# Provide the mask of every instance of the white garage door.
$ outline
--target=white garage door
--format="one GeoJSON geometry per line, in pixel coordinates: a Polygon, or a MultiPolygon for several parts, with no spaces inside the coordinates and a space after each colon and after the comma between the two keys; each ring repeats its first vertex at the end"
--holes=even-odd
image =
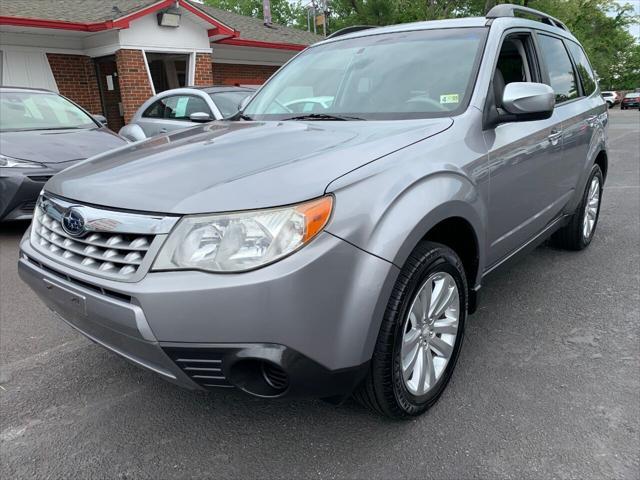
{"type": "Polygon", "coordinates": [[[44,51],[32,51],[8,48],[4,45],[1,50],[0,57],[3,66],[0,69],[2,85],[11,86],[43,88],[58,91],[57,86],[44,51]]]}

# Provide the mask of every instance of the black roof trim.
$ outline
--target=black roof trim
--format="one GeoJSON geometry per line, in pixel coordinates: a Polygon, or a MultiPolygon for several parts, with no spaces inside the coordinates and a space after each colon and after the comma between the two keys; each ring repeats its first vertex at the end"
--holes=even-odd
{"type": "Polygon", "coordinates": [[[352,26],[346,27],[335,32],[328,36],[327,39],[335,38],[341,36],[351,33],[374,28],[378,28],[376,26],[362,25],[356,25],[352,26]]]}

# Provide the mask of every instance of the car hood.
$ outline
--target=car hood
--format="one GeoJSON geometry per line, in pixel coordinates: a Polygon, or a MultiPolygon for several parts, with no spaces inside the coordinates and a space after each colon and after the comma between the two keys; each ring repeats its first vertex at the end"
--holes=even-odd
{"type": "Polygon", "coordinates": [[[84,159],[126,144],[126,140],[107,129],[98,127],[90,129],[56,130],[5,131],[0,133],[0,154],[18,159],[32,161],[45,164],[54,164],[84,159]]]}
{"type": "Polygon", "coordinates": [[[303,122],[297,121],[271,122],[214,122],[146,140],[83,162],[55,176],[45,187],[48,192],[80,202],[129,210],[182,214],[230,211],[269,207],[298,202],[322,195],[330,181],[367,163],[445,130],[454,122],[449,118],[404,121],[303,122]]]}

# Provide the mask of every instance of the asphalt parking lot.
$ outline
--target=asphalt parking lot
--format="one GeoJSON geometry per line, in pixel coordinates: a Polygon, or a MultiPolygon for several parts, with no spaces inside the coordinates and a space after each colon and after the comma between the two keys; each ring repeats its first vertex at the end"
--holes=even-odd
{"type": "Polygon", "coordinates": [[[27,224],[0,224],[0,477],[6,479],[39,478],[368,478],[483,478],[640,479],[640,117],[637,111],[611,111],[609,176],[606,184],[598,232],[589,250],[572,254],[543,245],[518,264],[500,274],[484,287],[480,310],[470,318],[461,357],[452,381],[439,403],[422,418],[406,422],[391,422],[372,415],[353,402],[336,407],[314,399],[262,401],[231,390],[209,393],[184,391],[92,344],[58,320],[19,279],[16,272],[17,244],[27,224]]]}

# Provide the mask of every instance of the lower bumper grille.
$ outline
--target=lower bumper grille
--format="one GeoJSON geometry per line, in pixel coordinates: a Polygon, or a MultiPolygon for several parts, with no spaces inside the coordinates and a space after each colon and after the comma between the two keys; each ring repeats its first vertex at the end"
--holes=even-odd
{"type": "Polygon", "coordinates": [[[233,387],[227,380],[223,372],[223,355],[221,351],[208,349],[201,349],[165,347],[164,351],[193,381],[204,388],[209,389],[224,387],[233,387]]]}
{"type": "Polygon", "coordinates": [[[20,206],[21,210],[29,212],[33,212],[36,206],[36,201],[28,201],[30,202],[25,202],[20,206]]]}

